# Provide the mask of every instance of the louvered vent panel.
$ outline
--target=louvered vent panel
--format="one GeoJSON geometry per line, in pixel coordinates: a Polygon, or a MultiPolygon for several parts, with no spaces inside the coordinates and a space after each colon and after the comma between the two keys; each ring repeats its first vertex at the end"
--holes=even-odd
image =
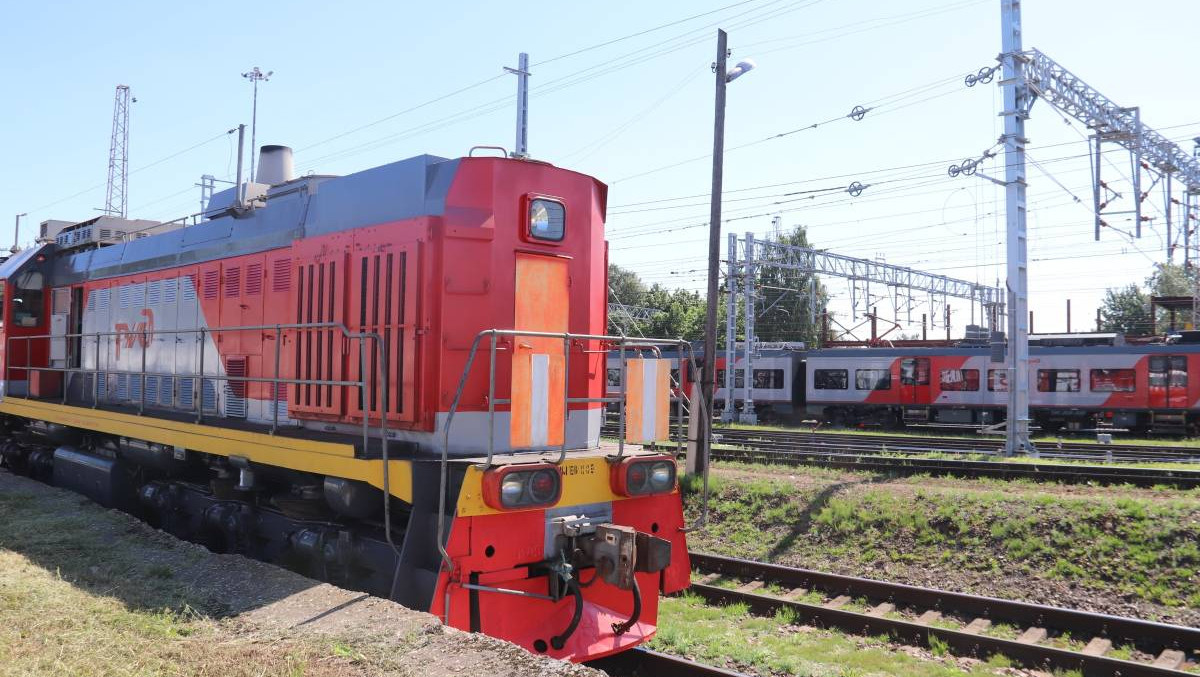
{"type": "Polygon", "coordinates": [[[164,280],[154,280],[147,283],[147,292],[146,303],[150,306],[156,306],[162,304],[162,288],[164,280]]]}
{"type": "Polygon", "coordinates": [[[192,410],[195,406],[194,392],[196,379],[192,378],[178,378],[179,390],[178,404],[179,408],[186,410],[192,410]]]}
{"type": "Polygon", "coordinates": [[[217,299],[219,287],[219,272],[215,270],[208,270],[203,272],[202,277],[202,288],[201,293],[203,298],[207,300],[217,299]]]}
{"type": "Polygon", "coordinates": [[[181,278],[182,294],[183,301],[194,301],[197,297],[197,279],[196,275],[187,275],[181,278]]]}
{"type": "Polygon", "coordinates": [[[247,265],[246,272],[246,295],[253,296],[261,295],[263,287],[263,265],[259,263],[252,263],[247,265]]]}
{"type": "MultiPolygon", "coordinates": [[[[225,386],[225,417],[245,418],[247,414],[246,391],[246,381],[226,381],[225,386]]],[[[226,362],[226,375],[232,377],[245,377],[247,373],[247,357],[227,357],[226,362]]]]}
{"type": "Polygon", "coordinates": [[[272,267],[272,273],[271,290],[275,292],[284,292],[289,291],[291,284],[291,259],[287,258],[282,258],[273,260],[272,267]]]}
{"type": "Polygon", "coordinates": [[[224,281],[225,285],[224,294],[224,298],[236,298],[240,296],[241,292],[241,270],[240,266],[232,266],[224,270],[224,281]]]}

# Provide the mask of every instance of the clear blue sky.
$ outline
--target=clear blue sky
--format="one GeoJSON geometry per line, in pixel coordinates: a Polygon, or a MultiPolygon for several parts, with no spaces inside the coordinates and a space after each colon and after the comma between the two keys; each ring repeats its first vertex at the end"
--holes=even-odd
{"type": "MultiPolygon", "coordinates": [[[[132,85],[130,216],[168,220],[197,211],[199,175],[233,176],[235,139],[222,133],[250,118],[250,85],[239,74],[256,65],[276,73],[260,90],[258,142],[291,144],[300,171],[347,173],[423,152],[457,157],[476,144],[513,145],[513,78],[500,70],[526,50],[534,63],[530,150],[535,157],[593,174],[610,185],[612,260],[667,286],[703,287],[705,197],[627,206],[652,200],[702,195],[708,191],[715,27],[728,28],[735,59],[753,56],[760,67],[729,88],[725,211],[729,229],[767,233],[775,212],[787,227],[805,223],[815,246],[992,283],[1002,273],[1002,194],[985,180],[945,177],[947,160],[978,155],[1000,136],[999,92],[995,84],[966,89],[961,76],[993,63],[1000,48],[1000,0],[756,0],[713,2],[345,3],[23,3],[6,8],[0,27],[1,70],[9,95],[0,115],[6,161],[0,171],[0,242],[19,212],[29,212],[27,234],[41,219],[87,219],[103,204],[113,89],[119,83],[132,85]],[[797,190],[843,186],[854,179],[872,185],[856,200],[836,191],[811,199],[782,195],[797,190]],[[843,119],[776,139],[768,137],[843,116],[855,105],[879,105],[860,122],[843,119]],[[705,12],[713,13],[574,55],[579,50],[705,12]],[[478,82],[483,84],[415,110],[404,111],[478,82]],[[688,158],[702,159],[650,173],[688,158]]],[[[1188,77],[1193,69],[1200,3],[1177,0],[1027,0],[1024,4],[1025,46],[1041,49],[1110,97],[1126,105],[1140,105],[1146,123],[1181,141],[1200,135],[1200,110],[1188,77]]],[[[1091,241],[1089,175],[1083,131],[1040,102],[1029,123],[1030,153],[1055,178],[1030,167],[1031,282],[1037,331],[1064,330],[1064,299],[1074,300],[1076,329],[1089,323],[1105,287],[1146,278],[1153,262],[1165,259],[1158,194],[1146,210],[1155,219],[1140,241],[1107,232],[1101,243],[1091,241]]],[[[1113,152],[1103,172],[1127,195],[1128,156],[1113,152]]],[[[831,280],[835,311],[851,314],[842,284],[831,280]]],[[[956,336],[970,311],[955,310],[956,336]]]]}

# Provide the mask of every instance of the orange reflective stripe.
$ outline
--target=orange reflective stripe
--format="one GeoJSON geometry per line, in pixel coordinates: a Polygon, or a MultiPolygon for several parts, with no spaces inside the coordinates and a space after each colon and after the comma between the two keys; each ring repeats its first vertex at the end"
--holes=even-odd
{"type": "Polygon", "coordinates": [[[654,359],[631,359],[626,362],[627,385],[626,390],[626,441],[632,443],[648,443],[667,439],[669,434],[670,360],[654,359]]]}
{"type": "MultiPolygon", "coordinates": [[[[513,339],[510,442],[513,448],[561,445],[565,434],[563,427],[564,401],[564,363],[563,342],[559,339],[518,336],[513,339]]],[[[565,259],[540,255],[516,254],[516,296],[514,326],[517,330],[552,332],[566,332],[568,328],[569,297],[567,263],[565,259]]]]}

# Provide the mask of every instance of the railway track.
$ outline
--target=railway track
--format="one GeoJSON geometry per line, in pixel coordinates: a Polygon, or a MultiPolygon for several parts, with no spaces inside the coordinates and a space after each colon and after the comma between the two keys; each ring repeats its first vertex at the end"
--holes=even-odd
{"type": "Polygon", "coordinates": [[[640,648],[624,652],[588,663],[589,666],[602,670],[615,677],[747,677],[743,674],[699,663],[680,657],[640,648]]]}
{"type": "Polygon", "coordinates": [[[770,615],[787,608],[805,623],[853,633],[891,636],[895,641],[922,646],[941,645],[959,654],[983,657],[998,653],[1027,668],[1062,671],[1076,670],[1087,677],[1160,677],[1196,674],[1181,670],[1187,663],[1200,660],[1200,629],[1187,627],[839,575],[720,556],[692,553],[692,567],[705,574],[689,590],[711,604],[745,604],[753,614],[770,615]],[[728,585],[713,585],[720,580],[728,585]]]}
{"type": "MultiPolygon", "coordinates": [[[[985,438],[972,439],[960,437],[926,437],[895,435],[859,435],[850,433],[758,430],[719,428],[714,433],[719,443],[763,450],[786,450],[801,447],[807,450],[872,451],[898,455],[918,455],[941,454],[945,455],[997,457],[1003,454],[1004,440],[985,438]]],[[[1104,445],[1065,441],[1039,444],[1039,457],[1047,459],[1083,461],[1102,461],[1108,463],[1143,463],[1147,462],[1200,463],[1200,448],[1173,446],[1153,446],[1120,444],[1104,445]]]]}
{"type": "MultiPolygon", "coordinates": [[[[1088,459],[1072,449],[1065,456],[1045,449],[1041,459],[1003,460],[997,445],[985,440],[976,441],[957,438],[917,438],[897,436],[869,436],[829,433],[810,433],[743,430],[732,429],[717,431],[711,457],[715,460],[798,466],[816,466],[893,475],[935,475],[974,478],[981,477],[1111,485],[1164,486],[1187,489],[1200,487],[1200,450],[1175,447],[1163,449],[1161,453],[1133,451],[1121,456],[1128,449],[1145,449],[1137,447],[1119,447],[1109,456],[1107,446],[1088,459]],[[1138,467],[1136,462],[1198,462],[1197,469],[1138,467]],[[1071,463],[1051,462],[1063,460],[1075,461],[1071,463]]],[[[616,436],[616,427],[608,426],[603,434],[616,436]]],[[[664,446],[663,451],[672,451],[674,447],[664,446]]]]}

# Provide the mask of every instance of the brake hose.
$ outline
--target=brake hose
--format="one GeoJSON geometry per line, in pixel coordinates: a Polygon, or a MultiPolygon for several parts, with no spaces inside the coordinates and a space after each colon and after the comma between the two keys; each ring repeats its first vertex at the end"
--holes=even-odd
{"type": "Polygon", "coordinates": [[[612,628],[615,635],[619,636],[624,634],[636,624],[640,616],[642,605],[642,600],[639,586],[635,575],[633,579],[632,593],[633,597],[633,609],[630,618],[626,621],[619,623],[613,623],[612,628]]]}
{"type": "Polygon", "coordinates": [[[576,630],[582,618],[584,603],[582,590],[580,588],[578,582],[575,578],[570,578],[567,582],[568,587],[574,599],[575,606],[572,618],[568,626],[561,634],[554,637],[550,640],[551,646],[556,650],[561,650],[565,645],[565,643],[576,630]]]}

